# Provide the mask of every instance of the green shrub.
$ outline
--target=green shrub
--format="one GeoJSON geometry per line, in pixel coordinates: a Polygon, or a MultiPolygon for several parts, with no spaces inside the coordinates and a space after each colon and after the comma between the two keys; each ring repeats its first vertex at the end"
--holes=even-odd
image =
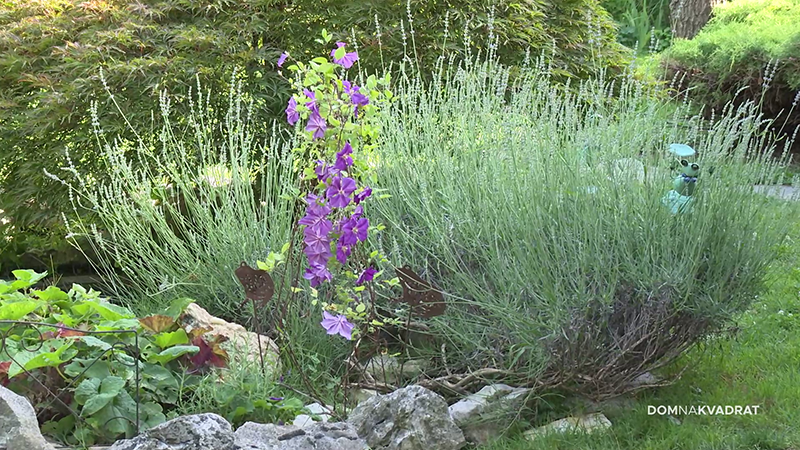
{"type": "Polygon", "coordinates": [[[752,184],[778,171],[782,163],[765,157],[759,149],[773,147],[759,131],[760,118],[752,108],[729,112],[712,123],[686,115],[686,110],[646,96],[635,82],[616,86],[620,95],[612,97],[613,84],[596,80],[580,84],[575,94],[564,94],[533,67],[513,87],[503,85],[507,69],[492,64],[458,69],[455,81],[440,85],[412,82],[395,88],[399,101],[385,114],[375,186],[391,194],[391,198],[373,203],[371,212],[387,226],[380,247],[396,265],[407,262],[441,287],[452,303],[444,317],[434,319],[430,329],[445,342],[450,373],[462,373],[485,367],[501,369],[508,380],[546,387],[558,385],[597,397],[621,393],[636,376],[667,363],[748,306],[760,289],[764,272],[784,234],[787,223],[782,211],[767,207],[772,201],[753,193],[752,184]],[[673,216],[661,202],[672,183],[666,147],[672,142],[687,143],[698,149],[700,165],[716,167],[713,175],[702,172],[693,212],[673,216]],[[644,172],[624,171],[625,157],[641,162],[644,172]]]}
{"type": "MultiPolygon", "coordinates": [[[[197,74],[212,92],[225,92],[232,67],[240,67],[239,77],[246,81],[245,94],[256,101],[262,124],[280,116],[289,88],[276,74],[274,65],[281,51],[288,50],[297,58],[320,49],[315,41],[323,28],[336,31],[339,39],[349,41],[354,33],[362,54],[362,68],[368,69],[399,62],[409,54],[427,68],[445,51],[458,52],[464,48],[464,29],[472,36],[486,36],[490,19],[484,0],[434,1],[363,0],[241,1],[210,0],[199,2],[170,0],[86,2],[82,0],[51,2],[17,0],[5,3],[0,15],[0,124],[0,203],[15,232],[24,232],[32,223],[47,228],[60,221],[62,212],[69,211],[68,192],[53,184],[41,169],[54,173],[64,165],[64,149],[69,148],[76,168],[102,179],[105,163],[95,149],[89,111],[94,100],[107,134],[134,139],[130,128],[102,87],[107,83],[137,131],[161,129],[160,115],[150,115],[159,93],[164,89],[185,100],[197,74]],[[375,16],[381,23],[381,39],[376,36],[375,16]],[[445,39],[445,15],[449,14],[449,38],[445,39]],[[407,18],[407,6],[415,16],[413,27],[407,18]]],[[[586,75],[591,56],[599,66],[623,67],[623,51],[614,41],[612,24],[595,0],[575,0],[552,2],[518,2],[504,0],[494,3],[493,32],[502,47],[501,54],[510,63],[519,62],[529,46],[534,54],[545,51],[561,74],[586,75]]],[[[225,97],[210,99],[216,109],[225,110],[225,97]]],[[[270,135],[268,125],[254,130],[262,139],[270,135]]],[[[172,123],[176,129],[187,123],[172,123]]]]}
{"type": "Polygon", "coordinates": [[[781,113],[780,123],[786,122],[785,129],[790,133],[800,122],[800,109],[798,105],[800,84],[800,0],[734,0],[715,7],[713,18],[696,37],[690,40],[677,40],[664,55],[662,61],[668,78],[685,76],[685,83],[680,89],[686,89],[697,104],[706,105],[718,112],[729,102],[739,105],[746,101],[762,102],[763,110],[768,117],[777,117],[781,113]]]}

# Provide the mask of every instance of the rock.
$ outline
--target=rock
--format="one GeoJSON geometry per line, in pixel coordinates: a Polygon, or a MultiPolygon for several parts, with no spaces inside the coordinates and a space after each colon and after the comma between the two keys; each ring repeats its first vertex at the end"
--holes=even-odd
{"type": "Polygon", "coordinates": [[[369,389],[356,388],[349,392],[349,396],[356,405],[361,403],[367,400],[372,397],[379,395],[377,391],[369,389]]]}
{"type": "MultiPolygon", "coordinates": [[[[222,335],[229,339],[221,345],[230,356],[229,367],[245,365],[260,365],[259,350],[259,335],[249,331],[239,324],[228,322],[213,316],[195,303],[190,303],[180,319],[188,334],[193,328],[208,328],[212,330],[203,336],[211,336],[222,335]]],[[[268,372],[276,376],[280,371],[279,347],[269,337],[261,335],[260,339],[264,357],[264,362],[268,372]]]]}
{"type": "Polygon", "coordinates": [[[0,385],[0,447],[9,450],[53,450],[53,446],[45,440],[40,431],[36,414],[32,406],[27,399],[0,385]]]}
{"type": "Polygon", "coordinates": [[[366,371],[378,381],[389,384],[396,384],[400,381],[405,380],[410,380],[424,372],[428,364],[425,360],[414,359],[401,362],[397,357],[385,355],[380,355],[369,360],[366,365],[366,371]]]}
{"type": "Polygon", "coordinates": [[[614,161],[612,167],[615,181],[622,183],[634,181],[641,183],[645,182],[645,168],[642,162],[633,158],[622,158],[614,161]]]}
{"type": "Polygon", "coordinates": [[[313,403],[305,406],[305,409],[309,411],[311,415],[305,414],[301,414],[296,417],[293,422],[293,425],[299,428],[307,428],[315,423],[314,416],[321,422],[328,423],[331,417],[332,411],[327,407],[318,403],[313,403]]]}
{"type": "Polygon", "coordinates": [[[649,372],[645,372],[634,379],[631,383],[631,387],[636,388],[646,386],[650,386],[655,385],[661,382],[661,378],[658,377],[649,372]]]}
{"type": "Polygon", "coordinates": [[[504,429],[511,415],[515,414],[523,405],[529,389],[512,387],[504,384],[496,384],[486,386],[476,393],[469,396],[450,406],[449,413],[454,422],[461,428],[467,441],[478,444],[484,444],[497,437],[504,429]]]}
{"type": "Polygon", "coordinates": [[[348,422],[373,450],[459,450],[466,444],[463,433],[453,421],[449,414],[447,404],[441,396],[420,386],[413,385],[386,395],[377,395],[360,404],[351,412],[348,422]]]}
{"type": "Polygon", "coordinates": [[[241,426],[235,433],[235,444],[237,449],[244,450],[370,450],[365,441],[359,438],[354,428],[346,423],[324,423],[318,422],[302,429],[292,425],[282,426],[271,424],[259,424],[248,422],[241,426]]]}
{"type": "Polygon", "coordinates": [[[213,413],[205,413],[196,415],[182,416],[156,426],[136,437],[131,439],[117,441],[109,450],[235,450],[233,429],[225,419],[213,413]]]}
{"type": "Polygon", "coordinates": [[[578,417],[570,417],[558,420],[544,426],[529,430],[524,433],[525,438],[531,440],[539,436],[551,433],[582,432],[589,433],[610,428],[613,424],[601,413],[596,413],[578,417]]]}

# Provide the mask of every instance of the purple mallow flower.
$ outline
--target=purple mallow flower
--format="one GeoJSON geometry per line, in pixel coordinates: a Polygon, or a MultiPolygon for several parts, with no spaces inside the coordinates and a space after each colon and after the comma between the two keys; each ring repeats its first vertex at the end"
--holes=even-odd
{"type": "Polygon", "coordinates": [[[280,56],[278,60],[277,65],[278,67],[282,67],[289,55],[287,52],[283,52],[280,56]]]}
{"type": "Polygon", "coordinates": [[[372,194],[372,189],[369,187],[365,187],[363,190],[354,196],[354,203],[358,205],[358,204],[362,202],[372,194]]]}
{"type": "Polygon", "coordinates": [[[328,236],[333,226],[330,220],[322,219],[313,226],[306,226],[304,230],[304,242],[306,245],[307,253],[313,253],[318,254],[330,249],[330,239],[328,236]]]}
{"type": "Polygon", "coordinates": [[[312,287],[316,287],[320,285],[323,281],[332,281],[332,274],[328,270],[326,266],[320,265],[313,265],[307,269],[303,276],[305,279],[309,280],[312,287]]]}
{"type": "Polygon", "coordinates": [[[370,266],[361,273],[357,280],[355,284],[360,285],[366,282],[372,281],[374,277],[377,272],[377,270],[370,266]]]}
{"type": "Polygon", "coordinates": [[[352,340],[352,333],[354,325],[348,321],[344,315],[337,315],[335,316],[323,310],[323,319],[321,323],[322,327],[326,329],[328,335],[333,335],[338,334],[348,340],[352,340]]]}
{"type": "Polygon", "coordinates": [[[327,124],[324,118],[323,119],[317,111],[313,111],[309,119],[308,123],[306,127],[306,131],[313,132],[313,139],[323,138],[327,129],[327,124]]]}
{"type": "Polygon", "coordinates": [[[332,207],[343,208],[347,206],[351,201],[350,196],[356,189],[356,184],[353,179],[346,177],[336,176],[331,182],[326,191],[327,198],[329,199],[329,203],[332,207]]]}
{"type": "Polygon", "coordinates": [[[342,265],[346,265],[347,259],[351,253],[351,248],[350,246],[338,244],[336,251],[336,258],[342,265]]]}
{"type": "Polygon", "coordinates": [[[357,91],[351,95],[351,100],[354,105],[361,106],[365,106],[369,104],[369,100],[367,96],[357,91]]]}
{"type": "Polygon", "coordinates": [[[350,217],[342,226],[341,235],[339,242],[343,245],[347,245],[351,246],[356,244],[359,241],[364,241],[367,239],[369,226],[369,220],[365,218],[350,217]]]}
{"type": "Polygon", "coordinates": [[[333,59],[334,63],[338,64],[342,66],[347,69],[351,67],[358,59],[358,53],[354,52],[345,53],[344,57],[338,60],[335,56],[336,52],[339,48],[343,48],[346,44],[343,42],[336,42],[337,48],[331,51],[331,56],[333,59]]]}
{"type": "Polygon", "coordinates": [[[289,101],[287,106],[286,111],[287,120],[290,125],[294,125],[299,119],[299,114],[296,109],[298,104],[293,96],[289,101]]]}
{"type": "Polygon", "coordinates": [[[316,100],[314,92],[310,90],[306,89],[304,89],[304,93],[311,101],[305,103],[305,106],[309,108],[310,110],[314,111],[318,111],[318,108],[316,104],[316,100]]]}
{"type": "Polygon", "coordinates": [[[348,140],[342,150],[336,154],[336,160],[334,166],[334,168],[340,171],[346,171],[353,163],[352,157],[348,155],[352,154],[353,150],[348,140]]]}

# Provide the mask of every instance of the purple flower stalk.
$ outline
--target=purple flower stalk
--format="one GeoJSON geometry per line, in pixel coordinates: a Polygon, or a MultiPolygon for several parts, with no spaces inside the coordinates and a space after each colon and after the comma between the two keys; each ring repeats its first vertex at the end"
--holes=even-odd
{"type": "Polygon", "coordinates": [[[351,156],[348,156],[354,152],[348,140],[345,145],[340,152],[337,152],[335,161],[334,168],[340,171],[345,171],[353,164],[353,160],[351,156]]]}
{"type": "Polygon", "coordinates": [[[307,269],[303,276],[304,278],[309,280],[312,287],[318,287],[323,281],[332,281],[332,274],[328,271],[327,267],[320,265],[313,265],[307,269]]]}
{"type": "Polygon", "coordinates": [[[312,113],[309,119],[308,123],[306,127],[306,131],[313,132],[313,139],[318,139],[323,138],[327,129],[327,124],[324,118],[321,117],[319,113],[315,109],[312,113]]]}
{"type": "Polygon", "coordinates": [[[377,270],[370,266],[361,273],[357,280],[355,284],[360,285],[366,282],[372,281],[374,277],[377,272],[377,270]]]}
{"type": "Polygon", "coordinates": [[[296,109],[298,104],[293,96],[289,101],[287,106],[286,111],[287,120],[290,125],[294,125],[299,119],[299,114],[296,109]]]}
{"type": "Polygon", "coordinates": [[[311,101],[305,103],[305,106],[309,108],[310,110],[319,112],[316,103],[315,93],[312,91],[307,89],[303,89],[305,90],[303,91],[307,98],[311,99],[311,101]]]}
{"type": "Polygon", "coordinates": [[[352,179],[347,177],[335,176],[326,190],[326,195],[329,200],[329,204],[333,207],[340,208],[346,207],[351,201],[350,195],[356,190],[356,182],[352,179]]]}
{"type": "Polygon", "coordinates": [[[357,52],[350,52],[345,54],[341,59],[337,59],[335,56],[336,51],[340,48],[343,48],[346,44],[343,42],[336,42],[337,47],[331,51],[331,56],[333,59],[334,63],[338,64],[342,66],[346,69],[348,69],[359,59],[357,52]]]}
{"type": "Polygon", "coordinates": [[[283,52],[280,56],[278,60],[277,65],[278,67],[282,67],[289,55],[288,52],[283,52]]]}
{"type": "Polygon", "coordinates": [[[328,335],[333,335],[338,334],[348,340],[352,340],[352,333],[354,325],[348,321],[344,315],[337,315],[335,316],[323,310],[323,319],[321,323],[322,326],[326,331],[328,335]]]}
{"type": "Polygon", "coordinates": [[[358,204],[362,202],[372,194],[372,189],[369,187],[365,187],[363,190],[354,196],[354,203],[358,205],[358,204]]]}
{"type": "Polygon", "coordinates": [[[337,244],[336,255],[337,260],[343,265],[346,265],[347,259],[351,253],[351,247],[345,245],[337,244]]]}
{"type": "Polygon", "coordinates": [[[343,245],[355,245],[359,241],[364,241],[367,239],[369,226],[369,220],[365,218],[350,217],[342,226],[342,230],[339,242],[343,245]]]}

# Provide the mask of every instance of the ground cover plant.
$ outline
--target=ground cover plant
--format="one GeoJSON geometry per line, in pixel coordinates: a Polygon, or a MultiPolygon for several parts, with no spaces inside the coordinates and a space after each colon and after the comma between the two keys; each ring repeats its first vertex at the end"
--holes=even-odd
{"type": "Polygon", "coordinates": [[[66,292],[52,285],[42,290],[34,287],[48,274],[16,269],[13,280],[0,282],[0,331],[4,337],[0,359],[0,383],[28,398],[37,409],[44,431],[66,443],[74,445],[88,445],[113,442],[117,439],[134,436],[137,430],[147,429],[201,404],[225,416],[233,423],[256,419],[270,421],[291,420],[304,406],[297,399],[273,397],[272,384],[263,384],[257,391],[263,396],[243,396],[239,391],[252,390],[254,374],[249,374],[250,382],[246,385],[240,369],[224,374],[225,384],[220,388],[220,374],[213,370],[226,367],[230,355],[220,346],[225,340],[223,336],[204,337],[205,328],[187,328],[182,320],[184,308],[193,301],[187,298],[174,299],[167,308],[138,319],[130,310],[110,302],[98,292],[76,284],[66,292]],[[243,382],[236,391],[234,380],[243,382]],[[210,399],[206,398],[209,391],[215,395],[210,399]]]}

